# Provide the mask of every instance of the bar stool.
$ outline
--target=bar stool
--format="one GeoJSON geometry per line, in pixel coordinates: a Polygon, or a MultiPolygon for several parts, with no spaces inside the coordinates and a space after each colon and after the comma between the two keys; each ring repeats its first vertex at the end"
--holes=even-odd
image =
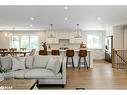
{"type": "Polygon", "coordinates": [[[88,67],[86,59],[87,54],[87,50],[80,50],[79,53],[79,57],[78,66],[80,70],[80,63],[82,63],[81,61],[82,56],[84,58],[84,62],[82,62],[84,63],[84,67],[87,67],[88,70],[88,67]]]}
{"type": "Polygon", "coordinates": [[[45,50],[40,50],[39,53],[39,55],[48,55],[47,51],[45,50]]]}
{"type": "Polygon", "coordinates": [[[74,69],[74,62],[73,58],[74,54],[74,50],[67,50],[66,53],[67,60],[66,61],[66,68],[67,66],[69,56],[72,60],[72,65],[74,69]]]}
{"type": "Polygon", "coordinates": [[[53,55],[60,55],[59,50],[52,50],[51,53],[53,55]]]}

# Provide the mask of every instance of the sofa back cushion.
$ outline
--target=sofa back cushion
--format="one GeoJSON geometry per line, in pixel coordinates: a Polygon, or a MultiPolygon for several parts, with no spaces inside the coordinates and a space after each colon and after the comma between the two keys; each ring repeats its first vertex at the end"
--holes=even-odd
{"type": "Polygon", "coordinates": [[[32,69],[33,61],[34,57],[33,56],[30,56],[26,57],[26,68],[31,69],[32,69]]]}
{"type": "Polygon", "coordinates": [[[12,57],[8,56],[4,56],[6,57],[2,57],[0,58],[1,60],[1,67],[7,69],[12,69],[12,57]]]}
{"type": "Polygon", "coordinates": [[[33,68],[46,68],[46,66],[50,58],[51,57],[47,56],[35,55],[34,58],[33,68]]]}

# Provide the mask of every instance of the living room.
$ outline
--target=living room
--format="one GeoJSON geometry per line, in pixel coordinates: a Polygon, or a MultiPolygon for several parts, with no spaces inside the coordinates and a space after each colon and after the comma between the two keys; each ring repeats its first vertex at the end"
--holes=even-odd
{"type": "Polygon", "coordinates": [[[70,89],[74,90],[79,89],[83,90],[96,89],[127,89],[126,66],[127,59],[126,57],[127,53],[126,52],[127,45],[126,41],[127,31],[127,25],[126,21],[127,17],[126,9],[127,11],[127,6],[112,6],[114,5],[106,6],[91,6],[93,5],[85,6],[74,6],[69,5],[53,6],[48,5],[46,6],[30,6],[27,5],[23,6],[0,6],[0,55],[1,53],[0,62],[1,67],[0,70],[0,85],[1,89],[38,89],[42,90],[47,89],[60,89],[65,90],[70,89]]]}

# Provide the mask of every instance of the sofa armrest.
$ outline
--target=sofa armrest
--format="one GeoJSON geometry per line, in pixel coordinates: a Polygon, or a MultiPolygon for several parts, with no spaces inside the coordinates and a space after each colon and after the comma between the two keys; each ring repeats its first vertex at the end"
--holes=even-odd
{"type": "Polygon", "coordinates": [[[66,59],[67,58],[63,57],[62,64],[62,76],[64,84],[66,84],[66,59]]]}

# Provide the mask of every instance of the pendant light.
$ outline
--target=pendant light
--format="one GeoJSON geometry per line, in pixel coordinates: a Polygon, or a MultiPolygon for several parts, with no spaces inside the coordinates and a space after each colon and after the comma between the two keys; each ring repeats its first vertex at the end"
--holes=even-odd
{"type": "Polygon", "coordinates": [[[75,37],[73,38],[81,38],[82,36],[80,35],[82,35],[81,31],[79,27],[79,23],[78,25],[77,23],[75,33],[75,37]]]}
{"type": "Polygon", "coordinates": [[[54,30],[53,25],[54,24],[50,24],[50,28],[48,32],[48,38],[56,38],[55,28],[54,30]]]}

